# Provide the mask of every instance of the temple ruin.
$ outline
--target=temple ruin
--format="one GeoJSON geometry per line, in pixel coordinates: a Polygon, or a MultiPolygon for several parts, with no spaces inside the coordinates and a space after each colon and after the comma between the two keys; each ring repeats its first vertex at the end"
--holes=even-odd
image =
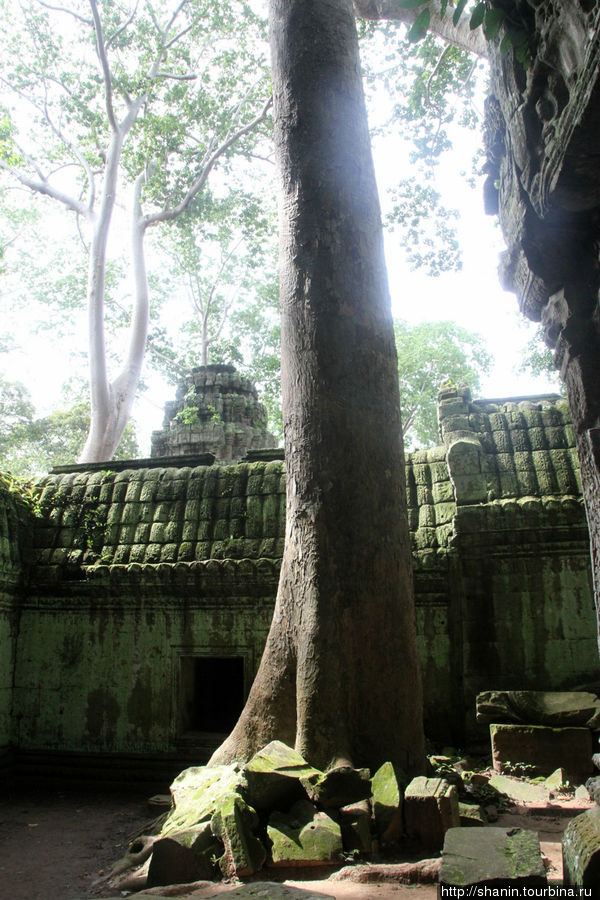
{"type": "MultiPolygon", "coordinates": [[[[5,765],[17,771],[100,778],[119,778],[167,780],[188,763],[201,763],[237,719],[255,674],[270,622],[285,537],[285,466],[282,450],[249,448],[239,462],[215,462],[224,450],[200,444],[201,452],[135,461],[60,468],[41,480],[39,507],[28,506],[6,488],[2,489],[1,544],[0,741],[5,765]]],[[[446,388],[439,397],[440,445],[408,454],[406,475],[416,594],[418,635],[424,683],[426,733],[441,744],[486,741],[474,718],[476,693],[491,689],[557,689],[579,687],[597,679],[597,651],[588,539],[573,426],[565,400],[557,396],[473,401],[467,388],[446,388]]]]}

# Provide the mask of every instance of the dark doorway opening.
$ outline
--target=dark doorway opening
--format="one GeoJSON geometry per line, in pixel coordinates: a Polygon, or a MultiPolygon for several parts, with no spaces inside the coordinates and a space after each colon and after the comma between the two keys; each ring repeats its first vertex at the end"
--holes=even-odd
{"type": "Polygon", "coordinates": [[[244,657],[184,657],[181,661],[183,700],[182,710],[183,714],[182,732],[208,732],[226,734],[232,730],[243,708],[245,699],[244,680],[244,657]]]}

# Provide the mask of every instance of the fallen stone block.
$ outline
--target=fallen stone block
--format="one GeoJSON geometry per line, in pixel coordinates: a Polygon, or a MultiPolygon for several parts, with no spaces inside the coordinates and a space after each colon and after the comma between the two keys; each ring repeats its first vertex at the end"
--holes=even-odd
{"type": "Polygon", "coordinates": [[[585,782],[585,786],[588,792],[590,799],[597,803],[600,803],[600,776],[596,776],[591,778],[590,778],[585,782]]]}
{"type": "Polygon", "coordinates": [[[371,780],[372,802],[376,833],[383,843],[398,841],[403,829],[402,813],[403,787],[405,780],[404,772],[396,771],[391,762],[385,762],[377,771],[371,780]]]}
{"type": "Polygon", "coordinates": [[[258,815],[254,809],[248,805],[239,794],[231,794],[222,802],[212,818],[210,825],[213,835],[221,840],[224,846],[224,852],[218,861],[219,867],[224,877],[244,876],[253,874],[261,869],[266,859],[266,850],[261,841],[254,833],[259,823],[258,815]]]}
{"type": "Polygon", "coordinates": [[[488,818],[484,809],[479,805],[459,802],[459,810],[460,826],[464,827],[483,826],[488,824],[488,818]]]}
{"type": "Polygon", "coordinates": [[[427,846],[441,848],[444,841],[444,836],[447,830],[460,825],[457,788],[442,779],[419,776],[411,781],[407,787],[404,796],[405,827],[407,835],[427,846]]]}
{"type": "Polygon", "coordinates": [[[337,864],[343,859],[343,849],[340,825],[324,812],[320,812],[307,800],[300,800],[294,804],[288,813],[275,812],[270,816],[267,828],[268,837],[271,843],[271,861],[273,866],[308,866],[337,864]]]}
{"type": "Polygon", "coordinates": [[[247,785],[247,797],[252,806],[258,810],[267,810],[275,808],[285,808],[296,799],[300,799],[304,792],[299,779],[323,776],[323,773],[308,764],[298,752],[279,741],[274,741],[255,754],[242,771],[247,785]]]}
{"type": "Polygon", "coordinates": [[[549,792],[543,784],[533,784],[526,780],[521,779],[499,774],[493,774],[489,780],[489,785],[501,794],[503,794],[511,800],[529,807],[546,807],[549,800],[549,792]]]}
{"type": "Polygon", "coordinates": [[[340,766],[327,771],[325,774],[317,773],[301,779],[301,783],[309,799],[318,806],[325,809],[338,809],[351,803],[371,797],[371,790],[370,773],[368,769],[362,769],[358,770],[348,766],[340,766]]]}
{"type": "Polygon", "coordinates": [[[544,785],[551,793],[559,793],[569,787],[569,781],[567,773],[564,768],[560,767],[545,779],[544,785]]]}
{"type": "Polygon", "coordinates": [[[587,887],[597,887],[600,882],[600,807],[594,807],[571,820],[564,832],[562,841],[563,871],[564,884],[568,886],[587,887]]]}
{"type": "Polygon", "coordinates": [[[344,853],[348,855],[369,856],[372,850],[371,816],[361,811],[356,813],[356,807],[352,805],[339,810],[339,819],[344,853]]]}
{"type": "Polygon", "coordinates": [[[535,832],[522,829],[489,827],[473,830],[450,828],[445,836],[440,874],[440,886],[468,888],[475,886],[494,888],[503,887],[546,887],[547,881],[538,837],[535,832]]]}
{"type": "Polygon", "coordinates": [[[593,730],[600,728],[600,698],[595,694],[589,692],[493,691],[486,691],[478,694],[476,700],[476,720],[483,724],[506,723],[541,725],[552,727],[586,727],[593,730]]]}
{"type": "Polygon", "coordinates": [[[214,859],[223,853],[223,845],[213,836],[209,821],[186,831],[174,832],[168,837],[159,838],[154,844],[148,871],[147,886],[152,887],[193,882],[202,879],[212,879],[215,872],[214,859]]]}
{"type": "Polygon", "coordinates": [[[171,793],[174,807],[168,816],[161,830],[161,836],[166,836],[175,831],[186,831],[203,822],[209,822],[225,797],[234,793],[244,795],[247,785],[238,765],[210,767],[206,766],[189,768],[183,771],[171,785],[171,793]]]}
{"type": "Polygon", "coordinates": [[[543,726],[500,724],[490,724],[490,732],[494,771],[503,772],[509,763],[513,766],[518,763],[527,764],[527,774],[534,776],[540,775],[549,776],[558,768],[563,767],[571,784],[580,784],[591,774],[592,734],[588,728],[552,728],[543,726]]]}

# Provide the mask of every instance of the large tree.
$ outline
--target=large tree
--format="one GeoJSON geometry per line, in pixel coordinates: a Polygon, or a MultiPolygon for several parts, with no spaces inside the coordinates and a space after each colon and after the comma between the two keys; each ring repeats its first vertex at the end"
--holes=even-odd
{"type": "Polygon", "coordinates": [[[211,762],[245,758],[275,737],[295,745],[312,763],[323,767],[342,763],[375,766],[389,758],[410,773],[420,771],[424,762],[421,689],[416,647],[410,547],[406,516],[397,365],[378,204],[363,95],[352,0],[271,0],[270,17],[276,148],[281,176],[280,227],[283,410],[287,466],[287,513],[286,544],[274,617],[257,677],[238,723],[211,762]]]}
{"type": "Polygon", "coordinates": [[[137,4],[130,10],[107,0],[90,0],[67,7],[38,1],[31,4],[6,3],[0,23],[4,47],[3,72],[0,76],[7,111],[0,120],[0,167],[12,179],[35,194],[50,199],[75,214],[88,246],[87,308],[88,312],[91,424],[81,461],[110,460],[126,426],[140,378],[148,329],[150,294],[145,254],[147,231],[187,213],[204,190],[217,164],[226,170],[234,147],[249,155],[248,137],[266,115],[269,104],[261,42],[261,23],[243,2],[216,4],[202,0],[137,4]],[[107,352],[105,291],[111,229],[122,197],[128,205],[133,303],[130,310],[130,339],[118,372],[110,376],[107,352]]]}

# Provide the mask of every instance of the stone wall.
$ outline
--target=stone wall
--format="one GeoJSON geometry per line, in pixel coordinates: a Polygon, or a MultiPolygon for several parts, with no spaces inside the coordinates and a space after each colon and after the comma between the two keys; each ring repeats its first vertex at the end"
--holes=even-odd
{"type": "Polygon", "coordinates": [[[504,286],[517,294],[522,313],[543,325],[545,340],[554,350],[555,363],[566,386],[575,431],[590,533],[597,608],[600,612],[600,264],[598,252],[600,237],[600,170],[598,163],[600,124],[600,5],[582,0],[510,0],[510,16],[527,33],[531,64],[525,68],[512,48],[505,53],[499,51],[502,28],[490,55],[490,96],[487,102],[486,127],[488,156],[487,211],[499,214],[507,246],[499,269],[504,286]]]}
{"type": "Polygon", "coordinates": [[[0,479],[0,766],[2,766],[14,741],[12,726],[12,708],[16,645],[18,630],[20,601],[25,591],[25,567],[30,552],[31,516],[29,508],[21,500],[18,494],[9,489],[9,485],[0,479]]]}
{"type": "Polygon", "coordinates": [[[597,679],[598,665],[588,537],[582,499],[575,437],[566,402],[555,396],[509,400],[471,402],[468,391],[447,391],[441,394],[439,416],[457,506],[453,542],[460,583],[456,611],[462,655],[462,681],[469,734],[476,735],[471,700],[479,691],[490,688],[538,689],[570,687],[597,679]]]}
{"type": "MultiPolygon", "coordinates": [[[[278,579],[285,527],[284,462],[274,459],[247,461],[228,466],[161,466],[160,461],[121,471],[76,471],[48,475],[42,482],[41,517],[36,521],[28,587],[21,599],[13,693],[13,737],[22,763],[47,764],[48,757],[82,759],[94,756],[96,767],[105,759],[172,760],[174,772],[184,758],[201,762],[224,729],[220,713],[233,716],[253,680],[269,625],[278,579]]],[[[446,391],[439,406],[444,445],[408,455],[406,476],[415,573],[418,640],[423,672],[427,734],[436,741],[459,744],[479,738],[473,719],[475,693],[481,689],[573,687],[596,679],[597,655],[586,530],[572,431],[564,405],[555,398],[516,402],[472,402],[467,391],[446,391]]]]}

